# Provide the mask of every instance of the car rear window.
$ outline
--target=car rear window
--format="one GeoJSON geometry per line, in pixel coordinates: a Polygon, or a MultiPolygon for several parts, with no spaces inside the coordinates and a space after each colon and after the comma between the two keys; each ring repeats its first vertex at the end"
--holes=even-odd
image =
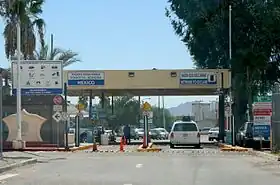
{"type": "Polygon", "coordinates": [[[175,124],[175,125],[173,130],[176,131],[198,131],[197,128],[198,127],[194,124],[192,123],[179,123],[175,124]]]}

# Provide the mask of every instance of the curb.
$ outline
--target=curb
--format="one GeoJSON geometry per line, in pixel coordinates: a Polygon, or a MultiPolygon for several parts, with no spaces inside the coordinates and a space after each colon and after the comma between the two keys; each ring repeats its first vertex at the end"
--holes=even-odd
{"type": "Polygon", "coordinates": [[[150,148],[142,149],[144,148],[139,149],[138,147],[137,152],[160,152],[161,150],[161,148],[150,148]]]}
{"type": "Polygon", "coordinates": [[[69,151],[72,152],[86,150],[90,149],[94,146],[92,145],[85,145],[87,146],[82,146],[75,148],[70,148],[69,151]]]}
{"type": "Polygon", "coordinates": [[[226,151],[241,152],[248,152],[249,150],[249,148],[240,147],[238,146],[234,146],[222,143],[219,143],[218,145],[221,151],[226,151]]]}
{"type": "Polygon", "coordinates": [[[147,148],[142,148],[143,145],[140,145],[137,149],[136,151],[139,152],[160,152],[161,150],[161,148],[153,148],[153,143],[149,143],[147,148]]]}
{"type": "Polygon", "coordinates": [[[87,151],[87,153],[138,153],[138,151],[128,150],[121,151],[117,150],[100,150],[96,151],[87,151]]]}
{"type": "MultiPolygon", "coordinates": [[[[29,159],[21,161],[22,162],[15,163],[1,167],[0,168],[0,173],[2,173],[9,170],[23,166],[31,164],[33,164],[37,163],[37,159],[33,158],[29,158],[29,159]]],[[[13,157],[8,157],[11,158],[13,157]]]]}
{"type": "Polygon", "coordinates": [[[266,153],[261,151],[250,150],[247,152],[251,155],[265,158],[269,160],[273,160],[280,161],[280,156],[277,156],[273,154],[266,153]]]}

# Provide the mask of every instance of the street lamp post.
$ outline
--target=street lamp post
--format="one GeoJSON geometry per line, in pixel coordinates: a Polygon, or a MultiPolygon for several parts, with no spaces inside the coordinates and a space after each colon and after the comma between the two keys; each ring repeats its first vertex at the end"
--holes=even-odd
{"type": "MultiPolygon", "coordinates": [[[[232,87],[230,90],[230,95],[229,112],[230,122],[232,137],[232,144],[234,147],[235,143],[235,129],[234,118],[232,112],[232,87]]],[[[232,8],[230,4],[229,7],[229,59],[231,63],[232,57],[232,8]]]]}
{"type": "Polygon", "coordinates": [[[16,95],[17,101],[17,115],[16,119],[17,123],[17,135],[16,140],[18,141],[22,141],[21,130],[21,119],[22,121],[21,112],[21,87],[20,80],[21,82],[20,73],[21,53],[21,33],[20,18],[18,18],[17,23],[17,85],[17,91],[16,95]]]}
{"type": "MultiPolygon", "coordinates": [[[[13,148],[15,149],[19,149],[24,147],[24,142],[22,141],[21,128],[21,119],[22,121],[21,112],[21,83],[20,85],[21,80],[20,73],[21,55],[21,25],[19,8],[21,8],[18,5],[18,16],[16,21],[17,41],[17,59],[16,80],[17,84],[13,84],[16,86],[16,95],[17,103],[16,101],[17,110],[16,114],[17,132],[16,137],[14,141],[13,142],[13,148]]],[[[10,1],[9,8],[11,9],[15,7],[15,3],[20,3],[17,1],[10,1]]]]}

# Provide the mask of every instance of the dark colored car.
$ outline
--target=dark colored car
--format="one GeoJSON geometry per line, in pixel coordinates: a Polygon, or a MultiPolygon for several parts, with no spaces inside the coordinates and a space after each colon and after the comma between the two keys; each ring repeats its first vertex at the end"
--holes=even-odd
{"type": "Polygon", "coordinates": [[[240,128],[236,135],[236,141],[239,146],[257,148],[261,147],[264,148],[269,148],[270,146],[270,129],[271,129],[269,124],[257,124],[253,122],[245,122],[240,128]]]}

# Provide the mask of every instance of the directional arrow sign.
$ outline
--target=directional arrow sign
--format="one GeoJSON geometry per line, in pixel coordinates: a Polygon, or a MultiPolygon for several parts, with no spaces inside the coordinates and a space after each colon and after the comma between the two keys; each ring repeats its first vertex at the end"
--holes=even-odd
{"type": "Polygon", "coordinates": [[[62,116],[60,112],[55,112],[55,115],[54,113],[52,117],[56,122],[60,122],[62,118],[62,116]]]}

